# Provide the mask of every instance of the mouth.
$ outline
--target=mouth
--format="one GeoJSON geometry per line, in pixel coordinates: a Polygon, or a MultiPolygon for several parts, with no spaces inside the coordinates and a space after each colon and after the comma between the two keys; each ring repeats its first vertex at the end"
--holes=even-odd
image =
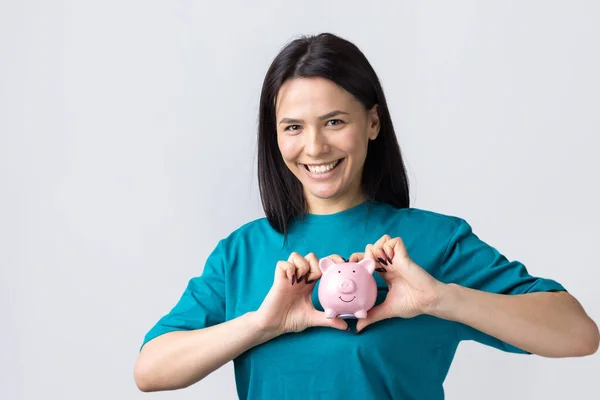
{"type": "Polygon", "coordinates": [[[344,159],[343,158],[337,160],[330,163],[322,164],[301,164],[305,169],[306,171],[310,172],[311,175],[318,176],[324,175],[334,170],[341,164],[344,159]]]}
{"type": "Polygon", "coordinates": [[[355,295],[351,300],[346,301],[348,300],[344,300],[340,295],[339,298],[339,299],[344,302],[347,303],[349,303],[353,301],[356,297],[355,295]]]}

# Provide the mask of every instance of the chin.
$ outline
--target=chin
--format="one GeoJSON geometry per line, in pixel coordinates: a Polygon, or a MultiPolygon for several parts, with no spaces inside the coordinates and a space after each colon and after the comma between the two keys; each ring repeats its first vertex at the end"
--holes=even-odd
{"type": "Polygon", "coordinates": [[[340,189],[336,187],[337,188],[329,188],[318,190],[313,190],[307,189],[308,193],[314,197],[325,200],[329,199],[333,199],[339,197],[341,191],[340,189]]]}
{"type": "Polygon", "coordinates": [[[315,193],[311,193],[312,196],[321,200],[330,200],[339,197],[337,193],[329,194],[323,194],[315,193]]]}

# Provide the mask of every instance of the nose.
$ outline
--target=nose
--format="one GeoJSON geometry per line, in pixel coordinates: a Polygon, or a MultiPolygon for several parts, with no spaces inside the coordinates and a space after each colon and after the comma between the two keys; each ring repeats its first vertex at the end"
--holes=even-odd
{"type": "Polygon", "coordinates": [[[341,293],[345,294],[349,294],[354,292],[356,288],[356,284],[355,283],[352,279],[347,279],[347,278],[341,280],[338,285],[338,289],[341,293]]]}
{"type": "Polygon", "coordinates": [[[310,129],[305,136],[305,151],[307,155],[316,158],[322,154],[329,152],[329,146],[326,142],[323,133],[318,129],[310,129]]]}

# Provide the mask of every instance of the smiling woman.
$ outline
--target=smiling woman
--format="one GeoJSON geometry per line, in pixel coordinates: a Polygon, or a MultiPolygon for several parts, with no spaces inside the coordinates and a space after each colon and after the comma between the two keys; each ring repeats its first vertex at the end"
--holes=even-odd
{"type": "Polygon", "coordinates": [[[596,352],[599,341],[598,328],[575,299],[555,280],[530,275],[522,263],[510,260],[475,235],[467,222],[461,218],[409,207],[409,189],[402,157],[382,88],[371,65],[355,45],[330,33],[296,39],[276,56],[265,77],[260,100],[258,139],[258,168],[260,192],[266,217],[243,225],[217,244],[200,276],[192,278],[177,305],[146,334],[135,368],[135,381],[142,391],[178,389],[193,384],[234,359],[238,396],[244,399],[444,399],[443,383],[460,341],[473,340],[504,351],[553,357],[582,356],[596,352]],[[337,280],[328,280],[318,265],[339,273],[337,280]],[[328,293],[325,310],[318,295],[321,284],[328,293]],[[372,289],[366,291],[363,282],[369,281],[372,289]]]}
{"type": "Polygon", "coordinates": [[[297,40],[286,46],[274,60],[269,69],[262,88],[259,111],[258,154],[259,186],[266,216],[275,229],[285,234],[290,220],[304,213],[326,214],[359,204],[366,199],[377,200],[402,208],[409,207],[409,188],[404,164],[383,90],[375,72],[363,53],[352,43],[331,34],[323,34],[297,40]]]}

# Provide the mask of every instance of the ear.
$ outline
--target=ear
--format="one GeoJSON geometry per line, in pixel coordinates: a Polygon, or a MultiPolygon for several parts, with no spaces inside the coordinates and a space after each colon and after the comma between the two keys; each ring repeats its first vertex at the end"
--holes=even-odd
{"type": "Polygon", "coordinates": [[[328,258],[323,258],[319,260],[319,267],[322,273],[326,273],[324,272],[330,267],[334,265],[335,265],[334,261],[328,258]]]}
{"type": "Polygon", "coordinates": [[[380,129],[380,125],[379,108],[378,104],[376,104],[367,112],[368,116],[368,130],[369,134],[368,136],[370,140],[375,140],[379,133],[380,129]]]}
{"type": "Polygon", "coordinates": [[[373,259],[369,258],[365,258],[358,263],[358,264],[362,266],[371,274],[374,272],[375,267],[375,263],[373,259]]]}

